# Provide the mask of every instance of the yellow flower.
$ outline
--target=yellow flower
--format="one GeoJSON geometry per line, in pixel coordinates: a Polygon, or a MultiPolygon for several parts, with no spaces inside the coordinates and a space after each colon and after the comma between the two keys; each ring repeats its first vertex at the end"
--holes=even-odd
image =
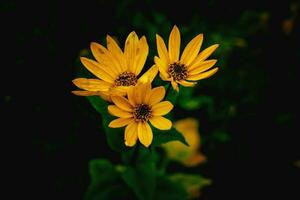
{"type": "Polygon", "coordinates": [[[110,122],[109,127],[113,128],[117,128],[126,126],[125,131],[124,140],[125,138],[125,145],[130,147],[135,145],[138,138],[144,146],[148,147],[152,142],[153,137],[152,130],[148,122],[149,121],[155,127],[161,130],[167,130],[171,128],[172,122],[162,116],[170,112],[173,106],[169,101],[162,101],[165,95],[165,90],[163,86],[157,87],[151,90],[151,86],[150,82],[145,84],[139,84],[133,87],[130,87],[127,91],[127,98],[120,96],[111,96],[112,101],[115,105],[108,106],[109,113],[119,118],[114,120],[110,122]]]}
{"type": "Polygon", "coordinates": [[[191,81],[197,81],[211,76],[216,73],[218,69],[217,67],[213,69],[208,70],[213,67],[217,61],[216,59],[206,60],[215,50],[219,45],[217,44],[211,46],[199,53],[202,44],[203,38],[203,34],[199,34],[188,43],[179,60],[181,38],[180,40],[180,33],[176,25],[175,25],[172,30],[169,37],[168,50],[162,38],[158,35],[156,35],[157,49],[159,57],[155,56],[154,60],[156,65],[159,67],[160,77],[165,81],[171,81],[173,88],[177,91],[179,91],[178,83],[184,86],[189,87],[195,86],[196,82],[188,82],[191,81]]]}
{"type": "Polygon", "coordinates": [[[107,48],[97,43],[91,42],[91,51],[96,60],[96,61],[83,57],[80,58],[82,64],[99,79],[78,78],[72,81],[77,87],[84,90],[78,91],[73,91],[74,94],[82,96],[90,96],[99,95],[106,100],[110,100],[110,95],[115,94],[125,96],[128,88],[135,85],[139,82],[143,82],[152,81],[158,72],[158,68],[154,65],[144,74],[139,79],[138,77],[146,61],[149,49],[145,36],[139,38],[133,30],[126,39],[124,53],[113,38],[108,35],[107,38],[107,48]]]}
{"type": "Polygon", "coordinates": [[[165,148],[167,155],[169,159],[177,161],[189,167],[195,166],[199,164],[204,162],[206,160],[205,156],[201,153],[199,149],[200,147],[200,135],[198,131],[198,122],[196,119],[192,118],[185,118],[187,119],[178,120],[178,121],[174,123],[174,127],[180,132],[181,132],[190,146],[187,146],[177,141],[172,141],[165,144],[162,146],[165,148]]]}

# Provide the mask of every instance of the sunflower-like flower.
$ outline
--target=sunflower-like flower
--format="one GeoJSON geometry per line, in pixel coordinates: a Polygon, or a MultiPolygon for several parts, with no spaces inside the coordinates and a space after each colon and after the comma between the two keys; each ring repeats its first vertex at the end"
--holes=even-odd
{"type": "Polygon", "coordinates": [[[135,86],[131,86],[127,91],[127,98],[120,96],[111,96],[112,101],[115,105],[108,106],[108,110],[110,114],[120,118],[114,120],[110,122],[109,127],[113,128],[117,128],[126,126],[124,138],[126,146],[133,146],[136,144],[137,138],[144,146],[148,147],[152,143],[153,137],[152,130],[148,122],[158,129],[163,130],[167,130],[171,128],[173,122],[161,116],[168,114],[172,110],[173,106],[169,101],[162,101],[165,95],[165,89],[163,86],[157,87],[152,89],[150,83],[143,84],[138,84],[135,86]]]}
{"type": "Polygon", "coordinates": [[[158,71],[158,67],[154,65],[145,73],[139,78],[138,77],[146,61],[149,49],[145,36],[138,38],[137,34],[133,31],[127,37],[125,44],[124,53],[114,39],[108,35],[106,38],[107,40],[107,48],[97,43],[92,42],[90,47],[93,55],[95,57],[96,61],[83,57],[80,58],[82,64],[99,79],[78,78],[72,81],[77,87],[84,90],[78,91],[73,91],[74,94],[82,96],[91,96],[98,95],[106,100],[110,100],[110,95],[113,94],[125,96],[128,88],[135,85],[139,82],[145,82],[150,81],[151,83],[158,71]]]}
{"type": "Polygon", "coordinates": [[[213,69],[208,70],[213,67],[217,61],[216,59],[206,60],[215,50],[219,45],[217,44],[211,46],[199,53],[202,44],[203,38],[203,34],[199,34],[188,43],[179,60],[181,38],[179,30],[175,24],[172,30],[169,37],[168,50],[162,38],[158,34],[156,35],[157,49],[159,57],[155,56],[154,60],[156,65],[159,67],[160,77],[165,81],[170,81],[173,87],[177,91],[179,91],[178,83],[189,88],[193,86],[197,83],[192,81],[197,81],[211,76],[216,73],[218,69],[217,67],[213,69]]]}

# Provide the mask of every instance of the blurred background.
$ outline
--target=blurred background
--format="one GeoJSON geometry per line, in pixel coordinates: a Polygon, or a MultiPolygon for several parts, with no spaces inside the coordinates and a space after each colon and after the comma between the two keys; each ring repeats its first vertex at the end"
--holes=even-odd
{"type": "Polygon", "coordinates": [[[190,116],[198,119],[201,138],[201,151],[208,160],[197,167],[187,168],[173,162],[167,170],[198,173],[212,180],[212,184],[201,191],[201,199],[207,200],[225,198],[235,199],[280,197],[284,199],[299,199],[300,161],[298,98],[297,72],[300,65],[299,31],[300,27],[299,19],[300,2],[295,0],[279,1],[275,2],[254,0],[236,2],[232,0],[184,1],[177,2],[152,0],[139,1],[135,0],[119,1],[103,0],[62,2],[58,1],[46,1],[32,2],[11,0],[0,2],[2,64],[1,81],[4,91],[1,95],[2,113],[4,117],[2,135],[5,172],[5,182],[12,199],[18,195],[39,199],[82,199],[90,180],[88,169],[88,161],[95,158],[106,158],[115,163],[120,162],[119,155],[109,149],[101,125],[101,118],[91,106],[85,98],[72,95],[70,91],[75,89],[71,80],[77,77],[78,56],[85,55],[91,41],[105,44],[106,33],[114,36],[123,45],[128,34],[134,29],[139,36],[146,35],[150,49],[147,66],[151,65],[156,54],[155,33],[159,33],[166,41],[173,25],[178,25],[182,38],[182,48],[197,34],[204,33],[203,48],[216,43],[221,45],[211,57],[218,59],[217,65],[221,68],[213,77],[200,81],[194,89],[186,89],[180,95],[182,100],[175,110],[177,120],[190,116]]]}

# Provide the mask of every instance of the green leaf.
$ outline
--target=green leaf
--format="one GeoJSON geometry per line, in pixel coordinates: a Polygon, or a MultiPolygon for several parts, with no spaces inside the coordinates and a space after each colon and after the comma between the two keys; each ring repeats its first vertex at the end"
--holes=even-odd
{"type": "Polygon", "coordinates": [[[168,177],[164,176],[160,176],[157,180],[157,188],[155,192],[155,196],[154,199],[159,200],[183,200],[187,199],[188,195],[185,189],[186,188],[183,188],[181,184],[176,183],[170,180],[168,177]]]}
{"type": "Polygon", "coordinates": [[[89,166],[90,174],[91,178],[91,182],[88,188],[85,196],[85,200],[107,200],[111,199],[122,198],[129,195],[120,178],[120,175],[116,169],[113,164],[111,164],[108,160],[102,159],[98,159],[90,161],[89,166]]]}
{"type": "Polygon", "coordinates": [[[155,188],[155,168],[154,163],[150,164],[140,163],[142,164],[137,164],[136,168],[130,167],[129,167],[122,173],[122,177],[125,182],[133,191],[139,200],[149,200],[153,199],[153,196],[155,188]]]}
{"type": "Polygon", "coordinates": [[[189,146],[189,145],[182,134],[173,127],[169,130],[159,130],[155,128],[151,128],[153,129],[153,141],[152,145],[155,146],[159,146],[164,143],[166,143],[172,141],[176,141],[176,140],[181,142],[186,145],[189,146]]]}
{"type": "Polygon", "coordinates": [[[179,92],[178,92],[175,90],[173,88],[170,82],[169,84],[165,85],[166,93],[165,101],[166,100],[170,101],[173,105],[175,105],[178,97],[179,96],[179,92]]]}
{"type": "Polygon", "coordinates": [[[110,128],[109,129],[108,124],[115,118],[109,114],[107,108],[109,104],[101,98],[97,96],[91,96],[87,97],[90,103],[101,116],[102,118],[102,123],[106,134],[106,138],[109,145],[113,150],[119,152],[125,150],[124,139],[124,129],[122,128],[110,128]]]}

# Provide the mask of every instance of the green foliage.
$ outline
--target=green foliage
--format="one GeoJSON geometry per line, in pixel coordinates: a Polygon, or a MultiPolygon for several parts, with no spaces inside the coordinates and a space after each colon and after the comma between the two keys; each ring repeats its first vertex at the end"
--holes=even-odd
{"type": "Polygon", "coordinates": [[[153,127],[153,141],[152,146],[159,146],[164,143],[177,140],[188,146],[190,146],[189,145],[182,134],[179,132],[173,127],[169,130],[163,131],[158,130],[153,127]]]}
{"type": "Polygon", "coordinates": [[[157,190],[156,190],[154,199],[159,200],[182,200],[187,199],[188,195],[187,191],[179,184],[175,182],[170,180],[171,179],[166,176],[159,176],[157,180],[157,190]]]}

